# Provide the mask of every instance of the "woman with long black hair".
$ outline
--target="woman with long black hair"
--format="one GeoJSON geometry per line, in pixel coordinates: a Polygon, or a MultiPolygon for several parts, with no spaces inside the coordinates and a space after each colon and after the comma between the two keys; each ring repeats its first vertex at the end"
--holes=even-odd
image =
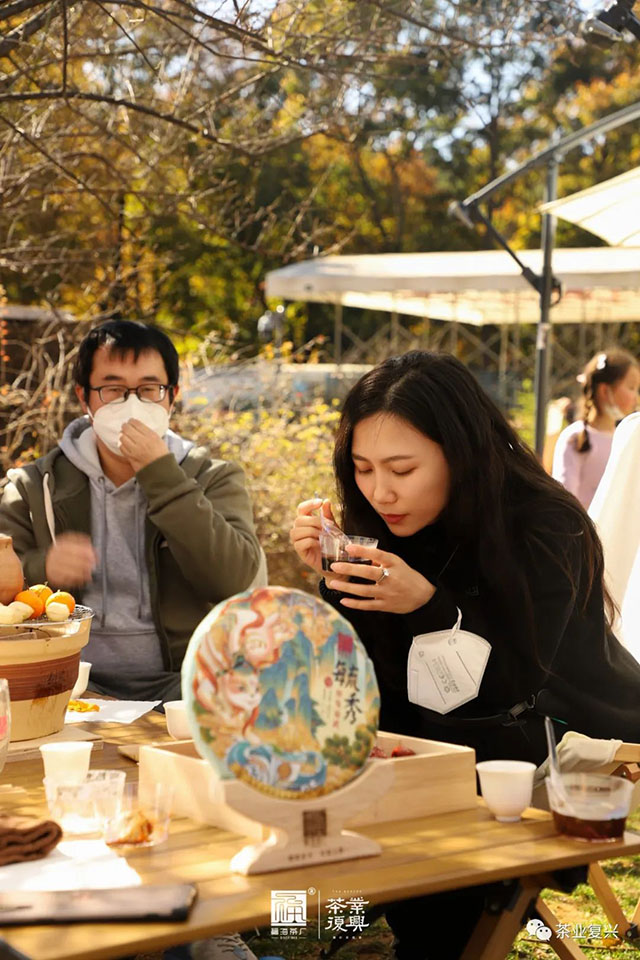
{"type": "MultiPolygon", "coordinates": [[[[362,377],[346,398],[335,446],[334,462],[341,509],[341,525],[346,533],[378,537],[379,547],[351,546],[350,555],[371,564],[334,563],[319,587],[323,596],[352,621],[373,660],[381,692],[381,729],[473,746],[478,760],[508,758],[542,762],[546,755],[543,715],[555,718],[559,735],[570,728],[595,737],[640,741],[640,665],[618,642],[608,626],[612,610],[603,582],[602,550],[594,527],[577,500],[549,476],[466,368],[451,355],[415,351],[383,362],[362,377]],[[418,660],[421,635],[449,630],[428,671],[418,660]]],[[[413,905],[396,905],[386,914],[399,937],[397,958],[457,958],[482,906],[476,891],[462,891],[456,899],[447,894],[413,905]],[[433,908],[437,928],[451,924],[441,943],[425,935],[425,910],[433,908]]],[[[300,559],[321,574],[320,515],[333,519],[329,501],[312,500],[301,503],[290,535],[300,559]]]]}

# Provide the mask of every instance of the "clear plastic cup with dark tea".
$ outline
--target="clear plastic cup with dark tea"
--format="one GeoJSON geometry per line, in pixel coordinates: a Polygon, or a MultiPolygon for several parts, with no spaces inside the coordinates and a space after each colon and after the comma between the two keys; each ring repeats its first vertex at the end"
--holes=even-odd
{"type": "Polygon", "coordinates": [[[556,827],[561,834],[583,842],[612,842],[622,838],[631,801],[633,786],[630,782],[620,777],[583,773],[561,773],[565,796],[561,796],[548,777],[546,783],[548,798],[556,827]]]}

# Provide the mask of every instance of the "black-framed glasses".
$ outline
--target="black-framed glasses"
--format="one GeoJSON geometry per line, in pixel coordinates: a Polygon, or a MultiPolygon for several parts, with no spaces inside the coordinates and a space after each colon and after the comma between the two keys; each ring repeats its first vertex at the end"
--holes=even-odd
{"type": "Polygon", "coordinates": [[[163,401],[168,390],[170,390],[170,385],[155,383],[141,384],[135,388],[130,388],[119,385],[105,385],[98,387],[93,387],[89,386],[89,390],[98,393],[99,398],[102,403],[124,403],[133,392],[141,402],[152,403],[159,403],[163,401]]]}

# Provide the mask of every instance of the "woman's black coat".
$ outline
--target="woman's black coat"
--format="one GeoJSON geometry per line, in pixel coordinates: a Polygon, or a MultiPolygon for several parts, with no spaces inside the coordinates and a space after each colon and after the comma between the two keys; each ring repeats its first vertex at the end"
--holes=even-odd
{"type": "Polygon", "coordinates": [[[381,694],[380,729],[432,739],[469,745],[476,750],[477,759],[525,759],[540,764],[547,754],[542,715],[548,712],[556,721],[557,736],[570,729],[595,737],[640,742],[640,665],[615,637],[606,623],[601,583],[589,584],[583,561],[581,535],[572,516],[558,508],[551,528],[540,541],[522,538],[512,556],[528,581],[533,602],[531,632],[519,628],[482,576],[479,567],[462,547],[448,542],[437,524],[407,538],[389,536],[382,548],[399,556],[438,587],[429,603],[407,615],[349,610],[338,602],[343,595],[328,589],[321,580],[320,593],[353,624],[373,661],[381,694]],[[407,659],[413,636],[454,626],[458,607],[462,612],[462,628],[484,637],[492,647],[478,698],[442,717],[407,700],[407,659]],[[522,714],[519,722],[509,724],[469,720],[501,714],[535,696],[537,707],[522,714]],[[571,580],[559,558],[572,569],[571,580]]]}

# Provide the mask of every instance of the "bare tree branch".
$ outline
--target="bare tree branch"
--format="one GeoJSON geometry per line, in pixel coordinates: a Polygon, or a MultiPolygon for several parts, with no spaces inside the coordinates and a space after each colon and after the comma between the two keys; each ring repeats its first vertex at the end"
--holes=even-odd
{"type": "Polygon", "coordinates": [[[9,19],[35,7],[50,3],[50,0],[15,0],[11,3],[5,3],[0,9],[0,20],[4,20],[9,19]]]}
{"type": "Polygon", "coordinates": [[[86,192],[95,197],[108,213],[112,213],[110,205],[106,203],[103,199],[92,190],[89,185],[78,177],[65,165],[54,157],[23,130],[22,130],[14,124],[6,117],[0,116],[0,120],[12,129],[19,136],[28,142],[31,146],[45,157],[67,177],[76,181],[86,192]]]}
{"type": "MultiPolygon", "coordinates": [[[[155,0],[10,0],[0,6],[0,110],[0,277],[15,298],[72,305],[79,316],[152,315],[160,308],[176,323],[216,324],[232,338],[250,313],[265,306],[259,276],[266,267],[375,236],[377,245],[401,249],[412,216],[406,186],[405,153],[416,168],[409,173],[418,197],[427,166],[422,155],[431,147],[444,111],[485,145],[488,114],[511,96],[508,85],[490,97],[484,87],[483,62],[492,62],[526,36],[532,12],[542,21],[544,37],[553,37],[546,10],[559,4],[529,0],[252,0],[155,0]],[[479,11],[491,8],[494,16],[482,19],[479,11]]],[[[516,74],[525,78],[526,47],[516,74]]]]}
{"type": "Polygon", "coordinates": [[[64,93],[66,94],[67,88],[67,75],[68,53],[68,33],[67,10],[67,0],[61,0],[63,11],[63,47],[62,78],[62,88],[64,93]]]}
{"type": "Polygon", "coordinates": [[[33,35],[41,30],[55,18],[60,15],[60,9],[57,3],[54,5],[47,4],[47,8],[11,31],[0,42],[0,57],[4,57],[12,50],[23,44],[33,35]]]}

